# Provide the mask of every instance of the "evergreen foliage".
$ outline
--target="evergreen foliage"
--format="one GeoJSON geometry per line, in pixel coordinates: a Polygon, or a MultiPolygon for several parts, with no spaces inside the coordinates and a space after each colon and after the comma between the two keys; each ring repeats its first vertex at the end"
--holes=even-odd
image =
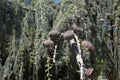
{"type": "MultiPolygon", "coordinates": [[[[80,41],[87,40],[92,42],[95,47],[95,51],[90,53],[91,59],[84,64],[92,63],[89,66],[94,68],[95,72],[91,79],[94,80],[119,80],[120,78],[120,41],[120,26],[119,28],[120,22],[120,0],[62,0],[57,4],[52,0],[31,0],[31,2],[27,3],[26,0],[0,0],[0,80],[80,80],[79,73],[79,68],[76,61],[76,55],[70,44],[68,40],[66,40],[61,36],[55,40],[57,45],[56,51],[46,48],[43,44],[44,41],[50,39],[49,32],[52,30],[56,30],[63,34],[66,30],[71,30],[74,23],[83,30],[76,33],[80,41]],[[51,57],[53,53],[56,54],[55,63],[52,62],[52,57],[51,57]]],[[[89,51],[82,47],[84,55],[89,54],[89,51]]]]}

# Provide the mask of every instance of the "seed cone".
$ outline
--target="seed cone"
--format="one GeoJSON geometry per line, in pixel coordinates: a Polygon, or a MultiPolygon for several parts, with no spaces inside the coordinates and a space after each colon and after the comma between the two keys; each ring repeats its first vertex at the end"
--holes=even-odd
{"type": "Polygon", "coordinates": [[[73,24],[72,27],[73,30],[77,32],[82,31],[84,30],[80,27],[79,27],[75,24],[73,24]]]}
{"type": "Polygon", "coordinates": [[[85,40],[83,41],[82,41],[81,45],[86,48],[88,49],[88,51],[92,52],[93,50],[94,52],[95,48],[93,44],[90,42],[85,40]]]}
{"type": "Polygon", "coordinates": [[[54,42],[51,40],[45,40],[43,43],[44,46],[46,47],[50,47],[54,46],[54,42]]]}
{"type": "Polygon", "coordinates": [[[68,40],[70,40],[74,38],[74,31],[73,30],[69,30],[65,32],[64,31],[63,37],[68,40]]]}
{"type": "Polygon", "coordinates": [[[49,36],[52,37],[59,37],[60,36],[60,32],[56,30],[52,30],[49,32],[49,36]]]}

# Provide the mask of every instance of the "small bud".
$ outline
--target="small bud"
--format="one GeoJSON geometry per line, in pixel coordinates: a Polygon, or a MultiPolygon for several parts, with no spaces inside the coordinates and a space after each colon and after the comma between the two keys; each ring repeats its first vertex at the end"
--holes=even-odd
{"type": "Polygon", "coordinates": [[[73,30],[69,30],[65,32],[64,31],[63,37],[68,40],[70,40],[74,38],[74,31],[73,30]]]}
{"type": "Polygon", "coordinates": [[[92,77],[93,73],[94,73],[94,69],[93,68],[89,68],[87,69],[86,70],[85,75],[88,77],[92,77]]]}
{"type": "Polygon", "coordinates": [[[106,13],[107,19],[110,19],[110,13],[106,13]]]}
{"type": "Polygon", "coordinates": [[[53,47],[54,46],[54,42],[51,40],[45,40],[43,43],[44,46],[47,47],[53,47]]]}
{"type": "Polygon", "coordinates": [[[77,32],[82,31],[83,31],[83,28],[79,27],[75,24],[73,24],[72,27],[73,30],[77,32]]]}
{"type": "Polygon", "coordinates": [[[82,41],[81,45],[85,48],[89,49],[87,50],[91,52],[95,50],[95,49],[94,45],[90,42],[85,40],[86,41],[82,41]]]}
{"type": "Polygon", "coordinates": [[[104,22],[104,19],[102,18],[99,20],[102,22],[104,22]]]}

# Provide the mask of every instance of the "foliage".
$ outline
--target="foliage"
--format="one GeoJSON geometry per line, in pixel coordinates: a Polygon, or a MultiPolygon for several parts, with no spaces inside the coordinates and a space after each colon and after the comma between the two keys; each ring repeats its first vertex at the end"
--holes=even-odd
{"type": "MultiPolygon", "coordinates": [[[[120,52],[119,42],[120,36],[119,37],[120,32],[119,28],[120,22],[120,0],[62,0],[57,4],[52,1],[54,0],[42,0],[38,2],[33,0],[28,4],[23,0],[0,0],[0,64],[0,79],[3,80],[61,80],[79,80],[79,73],[76,71],[79,70],[75,57],[76,55],[70,46],[68,41],[61,38],[57,44],[58,46],[56,52],[56,62],[52,64],[50,56],[51,52],[46,48],[42,44],[45,39],[49,39],[48,33],[52,30],[56,29],[62,33],[70,29],[72,24],[75,23],[79,26],[83,28],[83,32],[77,33],[78,37],[82,40],[87,40],[91,41],[94,45],[96,50],[94,53],[91,53],[92,59],[91,57],[91,62],[92,66],[90,66],[95,68],[95,74],[92,80],[101,80],[105,79],[112,80],[120,80],[120,70],[119,72],[120,64],[120,56],[119,52],[120,52]]],[[[85,51],[83,48],[83,52],[85,51]]]]}

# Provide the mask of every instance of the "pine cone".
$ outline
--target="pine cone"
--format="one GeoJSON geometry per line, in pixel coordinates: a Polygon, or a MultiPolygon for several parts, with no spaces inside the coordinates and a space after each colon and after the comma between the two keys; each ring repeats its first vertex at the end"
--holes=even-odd
{"type": "Polygon", "coordinates": [[[91,52],[94,51],[95,51],[95,47],[94,46],[91,42],[85,40],[83,41],[82,41],[81,45],[85,48],[89,49],[87,50],[91,52]]]}
{"type": "Polygon", "coordinates": [[[74,38],[74,31],[73,30],[69,30],[65,32],[64,31],[63,37],[68,40],[70,40],[74,38]]]}
{"type": "Polygon", "coordinates": [[[56,30],[51,30],[49,33],[50,38],[51,37],[55,37],[53,38],[58,37],[60,36],[60,32],[56,30]]]}
{"type": "Polygon", "coordinates": [[[45,40],[43,43],[44,46],[47,47],[53,47],[54,46],[54,42],[51,40],[45,40]]]}

